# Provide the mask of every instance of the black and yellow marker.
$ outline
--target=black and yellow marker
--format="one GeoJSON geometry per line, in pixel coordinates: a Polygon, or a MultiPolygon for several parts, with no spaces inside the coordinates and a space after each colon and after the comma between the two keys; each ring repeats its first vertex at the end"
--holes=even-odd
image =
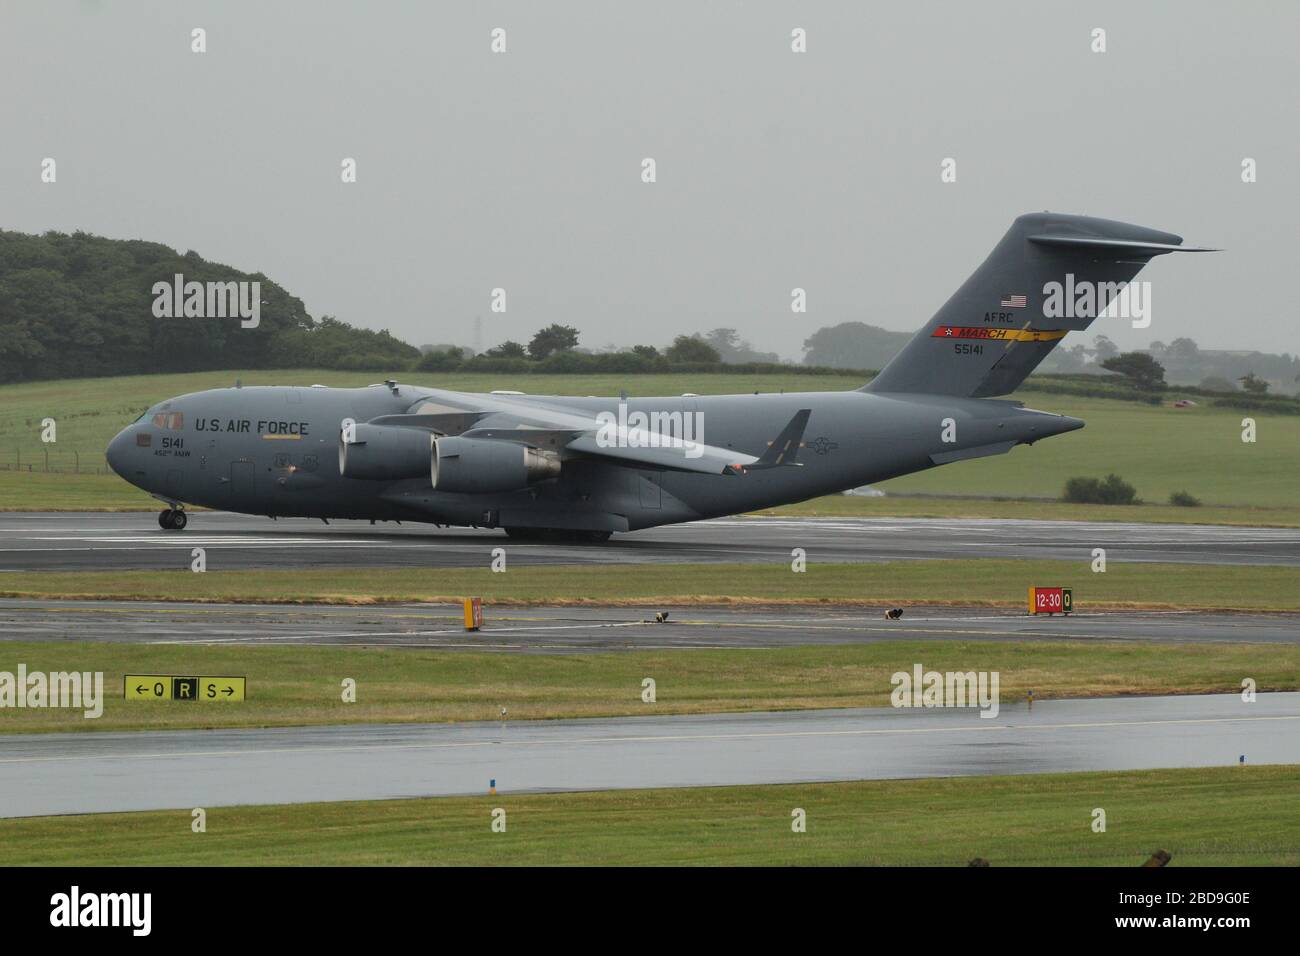
{"type": "Polygon", "coordinates": [[[124,699],[131,700],[220,701],[246,701],[246,678],[229,676],[125,675],[124,680],[124,699]]]}

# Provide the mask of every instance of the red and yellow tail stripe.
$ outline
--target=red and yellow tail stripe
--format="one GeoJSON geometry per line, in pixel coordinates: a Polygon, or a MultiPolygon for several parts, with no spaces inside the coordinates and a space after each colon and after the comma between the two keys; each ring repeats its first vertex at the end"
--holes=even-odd
{"type": "Polygon", "coordinates": [[[1055,341],[1064,337],[1069,330],[1038,330],[1026,328],[1018,329],[1002,327],[964,327],[941,325],[932,333],[932,337],[941,338],[1031,342],[1055,341]]]}

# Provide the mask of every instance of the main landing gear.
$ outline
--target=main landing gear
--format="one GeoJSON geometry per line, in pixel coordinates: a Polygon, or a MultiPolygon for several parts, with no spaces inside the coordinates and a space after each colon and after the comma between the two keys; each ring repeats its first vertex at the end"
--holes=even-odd
{"type": "Polygon", "coordinates": [[[588,543],[597,544],[607,542],[610,538],[613,532],[590,530],[567,530],[536,528],[506,527],[504,529],[509,537],[519,540],[532,541],[548,541],[560,543],[588,543]]]}
{"type": "Polygon", "coordinates": [[[176,531],[184,530],[187,524],[187,515],[183,510],[175,509],[167,509],[160,512],[158,519],[160,527],[165,530],[176,531]]]}

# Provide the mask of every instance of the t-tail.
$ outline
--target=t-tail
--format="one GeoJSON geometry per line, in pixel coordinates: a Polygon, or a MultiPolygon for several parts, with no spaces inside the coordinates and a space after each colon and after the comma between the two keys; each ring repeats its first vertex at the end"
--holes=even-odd
{"type": "Polygon", "coordinates": [[[981,266],[863,391],[889,393],[917,393],[971,397],[1002,396],[1015,390],[1069,331],[1082,331],[1109,306],[1149,311],[1150,297],[1141,294],[1141,285],[1127,286],[1152,257],[1170,252],[1215,250],[1183,246],[1180,236],[1118,221],[1043,212],[1020,216],[981,266]]]}

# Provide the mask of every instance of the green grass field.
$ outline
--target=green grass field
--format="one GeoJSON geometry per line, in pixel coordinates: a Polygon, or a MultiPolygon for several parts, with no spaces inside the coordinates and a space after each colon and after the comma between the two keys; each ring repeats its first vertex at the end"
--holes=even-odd
{"type": "Polygon", "coordinates": [[[1293,506],[1300,465],[1300,416],[1269,416],[1251,413],[1257,423],[1257,441],[1252,444],[1241,441],[1243,412],[1204,408],[1180,409],[1111,400],[1061,396],[1025,395],[1027,405],[1084,419],[1085,429],[1028,447],[1019,447],[1002,456],[957,463],[881,484],[883,491],[901,493],[980,494],[994,496],[1056,497],[1070,476],[1116,473],[1136,486],[1140,499],[1162,505],[1172,491],[1185,490],[1209,505],[1293,506]]]}
{"type": "MultiPolygon", "coordinates": [[[[1162,507],[1091,509],[1092,517],[1153,520],[1193,520],[1300,525],[1300,511],[1293,490],[1300,463],[1300,417],[1257,414],[1258,440],[1251,445],[1240,441],[1242,413],[1208,408],[1176,409],[1122,401],[1024,393],[1028,405],[1084,418],[1089,427],[1003,456],[958,463],[881,484],[889,494],[950,494],[1010,498],[1058,496],[1068,476],[1117,473],[1134,484],[1143,500],[1162,507]],[[1206,508],[1179,509],[1162,506],[1171,491],[1185,490],[1204,501],[1206,508]]],[[[52,468],[71,471],[76,450],[83,470],[104,469],[103,450],[112,436],[146,407],[167,396],[235,383],[362,386],[381,376],[377,374],[296,370],[239,373],[235,371],[44,382],[0,387],[0,508],[154,508],[154,501],[110,474],[83,476],[41,473],[49,448],[52,468]],[[48,416],[58,422],[58,443],[49,447],[40,442],[41,421],[48,416]],[[4,471],[21,463],[23,472],[4,471]]],[[[850,375],[654,375],[530,376],[523,382],[505,375],[455,374],[417,376],[417,383],[473,391],[521,387],[533,393],[616,395],[621,387],[635,395],[852,389],[862,384],[850,375]]],[[[871,505],[875,514],[951,513],[940,509],[957,508],[960,514],[1001,516],[1014,502],[886,503],[871,505]]],[[[822,513],[856,513],[863,506],[853,499],[831,498],[815,503],[822,513]]],[[[1019,506],[1021,517],[1055,506],[1031,501],[1019,506]]],[[[1049,512],[1049,516],[1078,517],[1080,511],[1049,512]]]]}
{"type": "Polygon", "coordinates": [[[1260,692],[1300,689],[1300,646],[1221,643],[1186,645],[1042,640],[1032,641],[890,641],[870,644],[769,649],[632,651],[575,655],[509,654],[443,650],[317,646],[256,646],[0,641],[0,669],[15,673],[20,661],[31,671],[103,671],[105,710],[98,719],[86,719],[79,709],[7,708],[0,712],[0,732],[96,731],[354,723],[495,720],[504,706],[512,720],[874,706],[888,706],[892,675],[921,663],[927,670],[999,671],[1003,708],[1023,701],[1031,689],[1037,699],[1171,693],[1239,692],[1244,676],[1254,679],[1260,692]],[[247,676],[249,699],[243,702],[124,701],[123,678],[126,674],[247,676]],[[642,679],[654,678],[658,697],[653,705],[641,701],[642,679]],[[356,680],[357,702],[343,703],[341,689],[344,678],[356,680]]]}
{"type": "Polygon", "coordinates": [[[1294,811],[1300,768],[1294,765],[662,790],[517,795],[208,809],[205,833],[192,833],[190,810],[0,820],[0,840],[16,849],[9,861],[48,866],[145,865],[721,865],[962,866],[979,856],[996,866],[1139,866],[1157,848],[1172,854],[1171,866],[1294,866],[1300,863],[1300,815],[1294,811]],[[1106,832],[1092,832],[1093,809],[1106,810],[1106,832]],[[805,810],[806,832],[792,833],[792,810],[805,810]],[[491,832],[494,809],[505,810],[506,832],[491,832]]]}
{"type": "Polygon", "coordinates": [[[524,565],[496,574],[488,568],[491,547],[485,544],[482,568],[354,568],[221,570],[221,550],[209,548],[206,573],[188,571],[189,552],[179,551],[176,571],[17,572],[0,575],[0,596],[296,603],[456,602],[473,595],[498,604],[590,604],[634,606],[756,603],[889,605],[938,604],[1026,607],[1028,586],[1071,586],[1077,611],[1101,608],[1185,608],[1239,610],[1300,610],[1296,569],[1283,566],[1226,566],[1112,562],[1105,573],[1091,573],[1089,553],[1074,561],[975,559],[819,564],[814,550],[804,573],[792,573],[789,564],[524,565]]]}

